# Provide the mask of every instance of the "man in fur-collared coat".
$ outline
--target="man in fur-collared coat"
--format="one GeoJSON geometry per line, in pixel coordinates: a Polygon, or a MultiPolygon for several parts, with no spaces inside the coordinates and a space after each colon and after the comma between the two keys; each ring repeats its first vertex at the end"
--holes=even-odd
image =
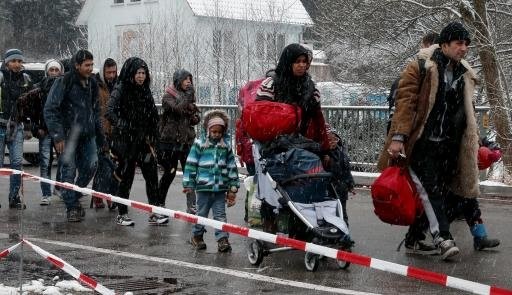
{"type": "MultiPolygon", "coordinates": [[[[434,214],[438,224],[433,224],[429,218],[431,232],[434,236],[434,245],[440,249],[442,259],[447,259],[459,252],[449,231],[449,223],[445,209],[445,200],[450,193],[475,199],[480,194],[478,179],[479,174],[477,165],[478,131],[473,105],[473,96],[477,79],[475,73],[463,58],[467,53],[470,40],[469,33],[460,23],[454,22],[447,25],[441,32],[438,45],[434,45],[419,52],[417,61],[411,62],[402,73],[395,104],[396,109],[385,145],[379,159],[379,169],[384,170],[392,160],[405,155],[408,168],[419,192],[430,205],[424,207],[427,214],[434,214]],[[422,62],[426,74],[420,74],[422,62]]],[[[411,240],[420,239],[416,236],[421,234],[419,219],[409,230],[408,236],[411,240]]]]}

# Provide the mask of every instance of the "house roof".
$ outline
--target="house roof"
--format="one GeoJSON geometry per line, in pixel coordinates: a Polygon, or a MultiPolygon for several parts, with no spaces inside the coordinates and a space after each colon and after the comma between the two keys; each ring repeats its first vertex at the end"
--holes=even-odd
{"type": "MultiPolygon", "coordinates": [[[[247,20],[261,22],[273,22],[302,25],[312,25],[313,22],[300,0],[207,0],[186,0],[194,15],[204,17],[218,17],[241,20],[247,20]]],[[[86,0],[76,21],[76,25],[86,25],[88,20],[97,0],[86,0]]],[[[99,0],[103,2],[108,0],[99,0]]],[[[175,0],[166,0],[169,1],[177,1],[175,0]]]]}
{"type": "Polygon", "coordinates": [[[246,20],[262,22],[274,22],[304,25],[312,25],[313,22],[300,0],[260,0],[256,1],[252,0],[187,0],[193,12],[196,16],[211,17],[220,17],[241,20],[246,20]]]}

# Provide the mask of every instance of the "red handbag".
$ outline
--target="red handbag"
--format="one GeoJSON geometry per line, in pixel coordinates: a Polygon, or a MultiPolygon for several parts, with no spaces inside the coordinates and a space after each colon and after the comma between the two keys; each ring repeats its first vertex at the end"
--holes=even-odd
{"type": "Polygon", "coordinates": [[[411,225],[419,215],[423,214],[423,207],[415,186],[406,168],[395,166],[390,166],[382,171],[381,175],[375,180],[371,187],[371,193],[374,206],[374,212],[383,222],[395,225],[411,225]]]}
{"type": "Polygon", "coordinates": [[[283,134],[291,134],[297,131],[301,117],[301,111],[299,107],[291,104],[262,100],[259,101],[255,101],[244,106],[242,117],[244,129],[251,138],[258,141],[269,141],[283,134]]]}

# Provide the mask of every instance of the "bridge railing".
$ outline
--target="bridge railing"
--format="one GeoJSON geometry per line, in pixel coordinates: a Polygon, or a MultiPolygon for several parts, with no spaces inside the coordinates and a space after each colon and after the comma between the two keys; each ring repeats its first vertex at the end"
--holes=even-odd
{"type": "MultiPolygon", "coordinates": [[[[323,112],[327,122],[335,129],[342,139],[351,160],[352,166],[354,171],[369,172],[377,172],[376,164],[384,142],[389,112],[387,106],[322,106],[323,112]]],[[[235,121],[239,115],[239,111],[237,105],[197,105],[203,115],[207,110],[217,109],[221,109],[227,112],[232,121],[229,127],[229,131],[234,137],[235,131],[235,121]]],[[[477,121],[482,129],[484,122],[483,115],[489,111],[489,107],[476,107],[477,121]]]]}

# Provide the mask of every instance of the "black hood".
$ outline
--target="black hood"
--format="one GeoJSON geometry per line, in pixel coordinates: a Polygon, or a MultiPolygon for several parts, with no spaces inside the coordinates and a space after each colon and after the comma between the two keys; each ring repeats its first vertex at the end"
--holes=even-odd
{"type": "Polygon", "coordinates": [[[144,82],[143,87],[149,89],[150,83],[150,78],[149,69],[145,61],[137,57],[131,57],[125,61],[121,70],[118,80],[122,82],[126,85],[136,86],[134,79],[136,73],[138,69],[143,68],[146,73],[146,79],[144,82]]]}
{"type": "Polygon", "coordinates": [[[181,83],[189,76],[193,86],[193,81],[192,79],[193,77],[191,73],[186,70],[182,69],[178,69],[173,75],[173,84],[175,89],[181,91],[183,91],[183,89],[181,89],[181,83]]]}
{"type": "Polygon", "coordinates": [[[296,61],[299,56],[304,55],[308,59],[309,54],[308,49],[301,45],[296,43],[292,43],[285,47],[282,52],[279,61],[275,70],[277,76],[283,77],[284,76],[292,77],[293,75],[292,68],[292,64],[296,61]]]}

